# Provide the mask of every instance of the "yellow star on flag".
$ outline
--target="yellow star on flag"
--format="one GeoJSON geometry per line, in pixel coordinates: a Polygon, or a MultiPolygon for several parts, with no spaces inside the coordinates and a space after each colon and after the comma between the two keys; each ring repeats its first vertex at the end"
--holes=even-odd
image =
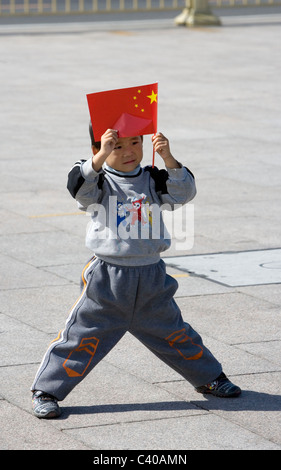
{"type": "Polygon", "coordinates": [[[152,91],[151,95],[146,96],[151,100],[150,103],[151,105],[153,102],[157,102],[157,94],[155,94],[153,90],[152,91]]]}

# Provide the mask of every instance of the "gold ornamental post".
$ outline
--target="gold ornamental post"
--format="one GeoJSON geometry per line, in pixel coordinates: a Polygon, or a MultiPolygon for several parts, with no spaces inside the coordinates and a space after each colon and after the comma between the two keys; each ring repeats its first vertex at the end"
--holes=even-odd
{"type": "Polygon", "coordinates": [[[209,8],[208,0],[186,0],[186,6],[180,15],[177,16],[174,21],[177,25],[192,26],[217,26],[221,25],[220,19],[212,13],[210,6],[209,8]]]}

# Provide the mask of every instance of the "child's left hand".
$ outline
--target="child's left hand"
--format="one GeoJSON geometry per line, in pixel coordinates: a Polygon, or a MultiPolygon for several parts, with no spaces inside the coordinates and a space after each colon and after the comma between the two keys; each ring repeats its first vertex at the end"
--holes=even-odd
{"type": "Polygon", "coordinates": [[[161,157],[164,160],[166,167],[174,168],[178,168],[179,166],[178,162],[175,160],[170,151],[170,148],[169,141],[162,133],[158,133],[152,136],[152,142],[155,150],[161,157]]]}
{"type": "Polygon", "coordinates": [[[162,133],[158,133],[152,136],[152,142],[155,150],[163,159],[164,160],[169,158],[172,156],[170,150],[169,141],[162,133]]]}

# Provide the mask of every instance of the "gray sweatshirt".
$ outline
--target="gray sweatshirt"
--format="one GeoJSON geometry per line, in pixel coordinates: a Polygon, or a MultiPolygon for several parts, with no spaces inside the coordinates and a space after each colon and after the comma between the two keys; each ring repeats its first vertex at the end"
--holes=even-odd
{"type": "Polygon", "coordinates": [[[68,174],[68,188],[72,196],[77,200],[79,209],[87,211],[90,216],[86,237],[86,246],[94,252],[97,257],[109,263],[126,266],[136,266],[152,264],[158,262],[160,258],[160,253],[168,249],[171,243],[171,238],[163,222],[162,211],[167,210],[171,211],[193,199],[196,193],[194,176],[186,167],[175,169],[160,170],[148,166],[138,169],[136,174],[121,174],[107,167],[97,173],[92,167],[92,159],[77,161],[68,174]]]}

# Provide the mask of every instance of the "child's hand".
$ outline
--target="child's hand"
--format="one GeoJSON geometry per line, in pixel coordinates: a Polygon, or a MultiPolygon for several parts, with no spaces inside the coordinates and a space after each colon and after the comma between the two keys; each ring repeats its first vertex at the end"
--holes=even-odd
{"type": "Polygon", "coordinates": [[[172,156],[171,155],[168,139],[161,133],[158,133],[152,136],[152,142],[155,150],[163,159],[164,160],[172,156]]]}
{"type": "Polygon", "coordinates": [[[101,140],[101,152],[108,157],[113,150],[118,140],[118,131],[111,129],[107,129],[107,131],[102,135],[101,140]]]}
{"type": "Polygon", "coordinates": [[[161,156],[165,163],[166,167],[171,168],[179,168],[180,166],[176,160],[175,160],[170,151],[170,148],[169,141],[162,133],[158,133],[152,136],[152,141],[155,151],[161,156]]]}
{"type": "Polygon", "coordinates": [[[115,147],[116,144],[118,140],[118,132],[115,130],[109,129],[102,135],[101,140],[101,146],[100,150],[98,150],[93,147],[92,148],[93,151],[92,166],[95,171],[100,171],[101,168],[107,158],[111,153],[115,147]]]}

